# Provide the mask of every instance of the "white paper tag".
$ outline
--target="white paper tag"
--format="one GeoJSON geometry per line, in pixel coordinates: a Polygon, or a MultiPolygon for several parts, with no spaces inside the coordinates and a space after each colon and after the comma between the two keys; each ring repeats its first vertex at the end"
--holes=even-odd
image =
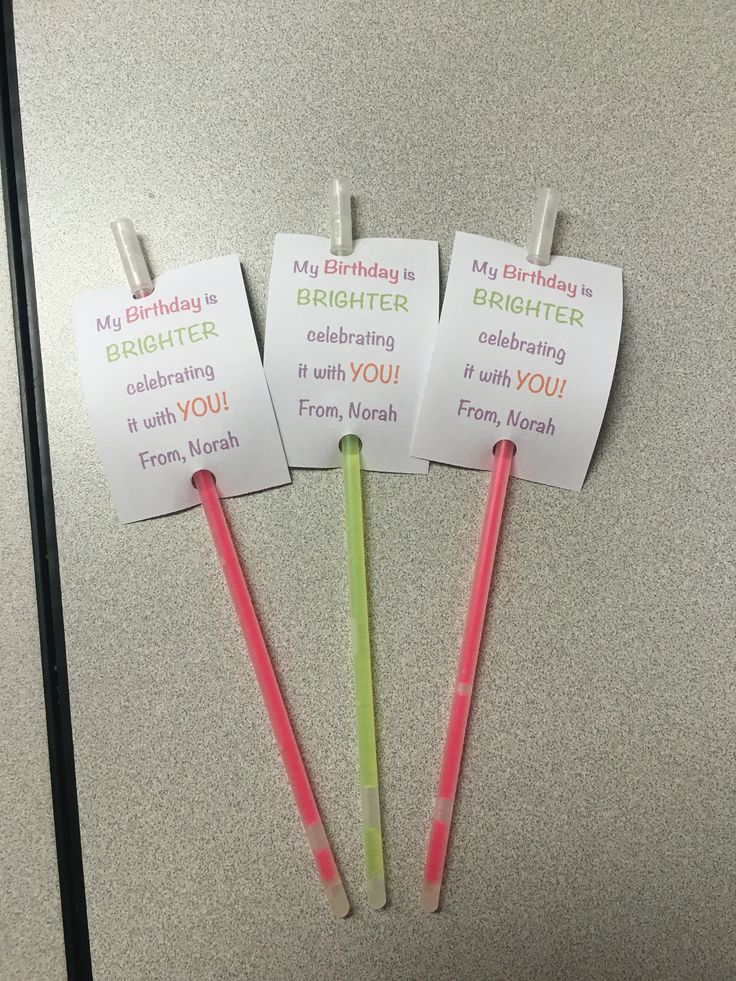
{"type": "Polygon", "coordinates": [[[275,237],[269,292],[264,364],[289,465],[299,467],[339,467],[342,461],[338,443],[344,434],[355,433],[362,441],[361,463],[365,469],[400,473],[426,473],[429,465],[409,453],[422,388],[437,327],[439,291],[437,242],[387,239],[358,239],[350,257],[333,257],[328,239],[316,236],[280,234],[275,237]]]}
{"type": "Polygon", "coordinates": [[[525,251],[504,242],[457,232],[437,339],[413,441],[412,452],[423,458],[478,469],[491,469],[493,447],[499,439],[512,439],[518,449],[513,464],[514,476],[577,491],[582,487],[600,429],[611,386],[620,337],[623,298],[621,269],[576,258],[554,256],[548,266],[537,267],[527,261],[525,251]]]}
{"type": "Polygon", "coordinates": [[[76,328],[80,370],[90,420],[121,521],[129,522],[187,508],[200,502],[190,477],[198,468],[213,471],[221,496],[235,496],[290,482],[289,474],[258,351],[238,257],[234,255],[194,264],[164,273],[155,280],[154,294],[143,300],[134,300],[125,286],[79,297],[76,306],[76,328]]]}

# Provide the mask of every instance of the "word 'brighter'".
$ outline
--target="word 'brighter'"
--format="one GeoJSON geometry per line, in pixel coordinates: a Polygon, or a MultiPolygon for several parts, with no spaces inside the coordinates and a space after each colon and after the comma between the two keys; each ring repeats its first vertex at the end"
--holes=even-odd
{"type": "Polygon", "coordinates": [[[300,287],[296,292],[296,302],[298,306],[309,305],[328,308],[344,308],[386,312],[408,312],[408,296],[400,294],[339,290],[327,290],[315,288],[300,287]]]}
{"type": "Polygon", "coordinates": [[[140,336],[132,340],[127,340],[106,345],[105,352],[107,362],[111,363],[123,359],[148,355],[167,349],[205,341],[218,336],[213,322],[204,322],[159,332],[140,336]]]}
{"type": "Polygon", "coordinates": [[[535,301],[529,298],[517,295],[507,294],[483,288],[474,288],[472,302],[476,306],[486,306],[518,315],[556,322],[557,324],[583,326],[583,311],[572,307],[558,305],[554,303],[540,300],[535,301]]]}

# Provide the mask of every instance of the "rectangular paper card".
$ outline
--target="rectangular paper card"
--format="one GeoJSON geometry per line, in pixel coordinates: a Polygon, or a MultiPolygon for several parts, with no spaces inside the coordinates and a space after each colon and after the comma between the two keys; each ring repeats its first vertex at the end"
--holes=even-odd
{"type": "Polygon", "coordinates": [[[221,496],[233,496],[287,483],[290,478],[256,342],[238,257],[233,255],[175,269],[157,277],[153,294],[144,300],[134,300],[125,286],[79,297],[76,307],[76,329],[80,371],[91,424],[121,521],[130,522],[180,510],[200,503],[190,478],[197,469],[208,469],[214,473],[221,496]]]}
{"type": "Polygon", "coordinates": [[[401,473],[427,473],[428,464],[409,453],[422,388],[437,327],[439,295],[438,245],[428,241],[385,239],[358,239],[350,257],[332,256],[329,239],[315,236],[279,234],[275,239],[269,290],[264,364],[289,464],[298,467],[341,467],[340,438],[351,432],[362,440],[361,462],[365,469],[401,473]]]}
{"type": "Polygon", "coordinates": [[[491,469],[493,447],[500,439],[511,439],[518,447],[513,466],[514,476],[577,491],[581,489],[599,432],[609,394],[618,351],[622,314],[622,270],[611,266],[557,255],[544,268],[529,263],[524,250],[500,241],[457,232],[437,339],[413,441],[412,452],[423,458],[478,469],[491,469]]]}

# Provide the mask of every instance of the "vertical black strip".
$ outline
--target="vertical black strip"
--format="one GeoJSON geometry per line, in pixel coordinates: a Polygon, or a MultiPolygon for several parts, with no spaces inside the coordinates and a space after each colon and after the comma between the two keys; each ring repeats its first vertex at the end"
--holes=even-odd
{"type": "Polygon", "coordinates": [[[59,880],[67,968],[69,979],[84,981],[92,976],[77,798],[60,580],[50,459],[28,213],[11,0],[2,0],[2,53],[5,61],[0,78],[0,103],[2,127],[2,177],[17,354],[38,615],[59,880]]]}

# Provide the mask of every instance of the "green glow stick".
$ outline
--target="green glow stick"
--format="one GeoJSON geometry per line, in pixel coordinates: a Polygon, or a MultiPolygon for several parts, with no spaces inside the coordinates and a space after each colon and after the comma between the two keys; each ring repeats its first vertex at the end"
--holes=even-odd
{"type": "Polygon", "coordinates": [[[355,691],[357,733],[367,897],[368,905],[376,910],[382,908],[386,902],[374,714],[363,522],[360,451],[361,443],[357,436],[350,434],[343,437],[341,444],[343,464],[349,583],[355,691]]]}

